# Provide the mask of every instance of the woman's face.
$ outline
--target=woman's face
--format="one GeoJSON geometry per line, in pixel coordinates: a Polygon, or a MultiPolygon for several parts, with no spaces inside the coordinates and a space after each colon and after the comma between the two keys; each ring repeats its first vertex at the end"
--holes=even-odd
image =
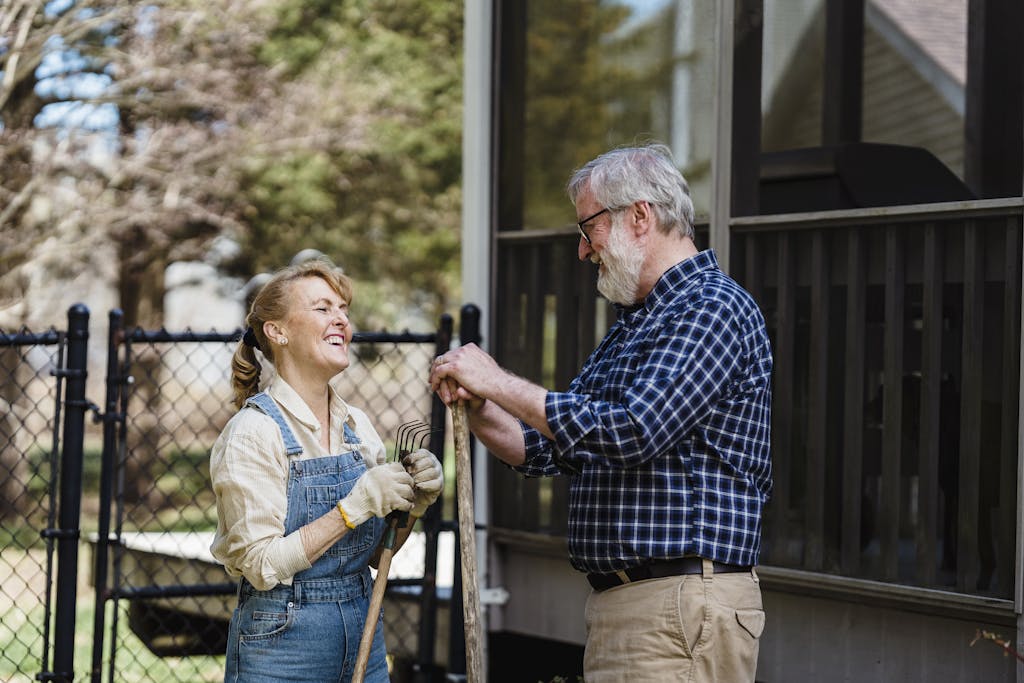
{"type": "Polygon", "coordinates": [[[280,372],[292,366],[304,376],[320,378],[326,381],[349,367],[349,346],[353,333],[348,316],[348,304],[321,277],[311,276],[294,281],[290,288],[291,308],[287,318],[279,323],[280,333],[288,339],[287,345],[275,348],[275,353],[281,357],[277,364],[280,372]]]}

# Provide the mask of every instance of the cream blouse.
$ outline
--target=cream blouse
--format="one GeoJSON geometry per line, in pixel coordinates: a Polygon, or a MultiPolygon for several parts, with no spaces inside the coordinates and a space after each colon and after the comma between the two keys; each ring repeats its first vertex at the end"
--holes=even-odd
{"type": "MultiPolygon", "coordinates": [[[[257,409],[244,408],[230,419],[212,448],[210,459],[210,473],[217,504],[218,526],[210,551],[232,577],[244,576],[257,590],[267,590],[281,583],[291,585],[293,575],[310,567],[298,530],[285,536],[289,465],[280,430],[274,420],[257,409]]],[[[335,455],[355,449],[354,445],[345,443],[343,426],[346,422],[362,442],[358,447],[368,466],[386,462],[385,446],[364,412],[348,405],[330,388],[331,454],[320,446],[320,427],[310,408],[284,380],[277,376],[266,391],[277,403],[304,452],[293,458],[305,459],[335,455]]]]}

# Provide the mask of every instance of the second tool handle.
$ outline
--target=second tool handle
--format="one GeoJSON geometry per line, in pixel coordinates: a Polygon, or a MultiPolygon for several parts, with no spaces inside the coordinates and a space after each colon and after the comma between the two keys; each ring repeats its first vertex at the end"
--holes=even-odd
{"type": "Polygon", "coordinates": [[[484,683],[483,672],[483,658],[475,534],[475,519],[473,505],[472,474],[469,443],[469,431],[463,403],[456,402],[451,405],[456,461],[456,475],[461,568],[463,596],[463,612],[466,642],[466,671],[468,683],[484,683]]]}

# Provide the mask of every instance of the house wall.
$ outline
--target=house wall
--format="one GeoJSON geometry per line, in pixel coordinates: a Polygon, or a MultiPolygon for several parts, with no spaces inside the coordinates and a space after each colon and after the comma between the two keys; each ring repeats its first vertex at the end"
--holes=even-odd
{"type": "Polygon", "coordinates": [[[990,641],[971,643],[979,629],[1000,633],[1010,639],[1014,638],[1013,628],[866,605],[765,590],[763,596],[767,619],[766,630],[762,636],[757,679],[764,683],[786,683],[794,681],[842,681],[848,683],[876,683],[886,681],[977,681],[994,682],[1015,680],[1015,662],[990,641]]]}
{"type": "MultiPolygon", "coordinates": [[[[907,145],[928,149],[959,177],[963,175],[963,119],[920,73],[885,41],[878,32],[869,28],[866,32],[864,47],[864,103],[862,141],[907,145]]],[[[814,146],[821,142],[822,92],[820,31],[812,27],[805,41],[803,59],[795,59],[786,78],[779,82],[779,94],[771,101],[764,120],[762,147],[765,152],[814,146]]]]}
{"type": "Polygon", "coordinates": [[[503,606],[492,608],[490,626],[492,631],[503,631],[580,645],[584,644],[586,636],[583,618],[585,602],[591,590],[584,575],[570,567],[567,550],[498,541],[493,544],[491,560],[500,568],[491,577],[495,584],[507,590],[510,598],[503,606]]]}
{"type": "Polygon", "coordinates": [[[868,30],[865,37],[864,52],[864,113],[862,137],[864,141],[909,145],[924,148],[930,151],[958,176],[963,178],[963,119],[915,69],[882,40],[877,32],[868,30]]]}
{"type": "MultiPolygon", "coordinates": [[[[1015,639],[1015,629],[1005,618],[1000,624],[942,611],[926,601],[914,606],[893,607],[870,596],[864,602],[847,596],[817,597],[797,586],[780,584],[768,576],[762,580],[768,624],[762,640],[758,680],[764,683],[803,681],[1014,681],[1016,664],[989,641],[971,642],[981,629],[1015,639]]],[[[490,528],[488,586],[507,590],[508,601],[489,608],[489,631],[582,646],[585,640],[584,609],[590,590],[585,578],[568,564],[564,538],[532,539],[508,530],[521,528],[496,518],[490,528]]],[[[888,44],[881,33],[868,26],[864,49],[864,141],[920,146],[934,153],[952,172],[963,175],[963,119],[913,62],[888,44]]],[[[796,47],[780,46],[766,67],[765,83],[778,85],[764,97],[766,111],[761,144],[765,151],[820,145],[821,105],[822,20],[812,20],[796,47]],[[776,75],[774,68],[791,56],[789,69],[776,75]]],[[[536,518],[539,501],[559,497],[535,482],[503,480],[489,489],[497,501],[497,490],[507,487],[521,497],[517,508],[536,518]]],[[[544,278],[520,276],[542,271],[544,247],[511,267],[519,278],[535,283],[544,278]]],[[[497,251],[500,262],[523,253],[518,241],[502,243],[499,237],[497,251]]],[[[496,309],[500,321],[503,307],[519,315],[517,292],[496,309]]],[[[493,506],[497,518],[516,504],[493,506]]],[[[491,288],[503,296],[510,290],[500,282],[491,288]]],[[[775,34],[765,16],[766,39],[775,34]]],[[[507,353],[500,361],[513,361],[514,353],[507,353]]],[[[542,292],[536,283],[528,291],[542,292]]]]}
{"type": "MultiPolygon", "coordinates": [[[[763,598],[768,621],[761,642],[757,679],[760,683],[791,683],[795,681],[830,681],[850,683],[876,683],[887,681],[999,682],[1015,680],[1015,659],[1004,656],[999,647],[985,639],[971,645],[979,629],[1014,639],[1014,628],[1002,625],[887,608],[860,602],[821,598],[773,589],[769,579],[762,578],[763,598]]],[[[553,547],[543,549],[523,543],[497,542],[495,552],[501,566],[500,585],[510,594],[505,606],[492,608],[491,630],[578,645],[585,643],[584,608],[590,589],[583,575],[572,569],[566,558],[553,547]]]]}

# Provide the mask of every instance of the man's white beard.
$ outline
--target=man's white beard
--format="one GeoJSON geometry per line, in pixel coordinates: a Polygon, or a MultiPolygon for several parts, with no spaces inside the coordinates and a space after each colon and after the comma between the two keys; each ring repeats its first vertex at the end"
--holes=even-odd
{"type": "Polygon", "coordinates": [[[600,293],[613,303],[627,306],[636,303],[637,294],[644,256],[638,245],[628,239],[625,228],[617,221],[613,221],[606,246],[601,256],[603,268],[599,273],[597,286],[600,293]]]}

